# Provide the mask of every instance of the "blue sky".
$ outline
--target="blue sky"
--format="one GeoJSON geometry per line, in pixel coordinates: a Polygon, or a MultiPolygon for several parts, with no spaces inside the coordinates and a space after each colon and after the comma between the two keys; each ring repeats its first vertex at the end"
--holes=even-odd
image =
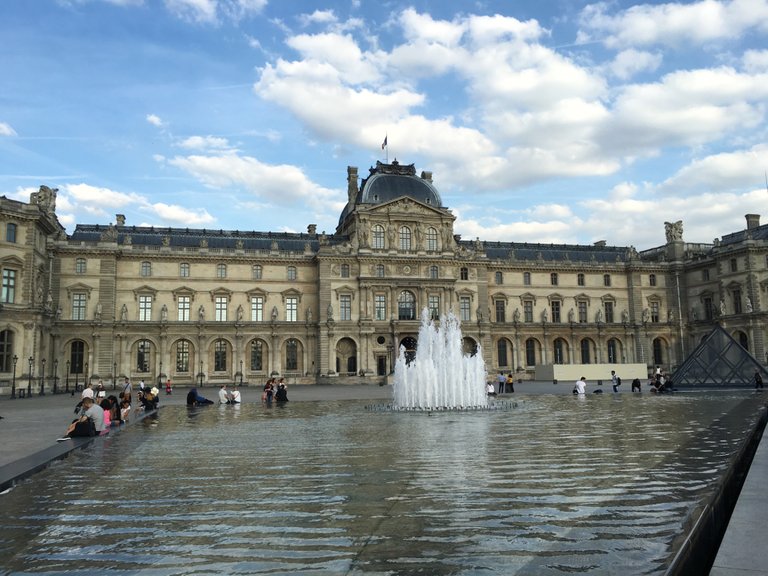
{"type": "Polygon", "coordinates": [[[456,231],[466,239],[590,243],[598,240],[645,249],[664,243],[664,221],[684,220],[684,240],[699,243],[745,227],[744,214],[767,212],[768,0],[708,0],[697,2],[464,1],[118,0],[10,0],[0,3],[0,194],[25,200],[42,183],[59,189],[57,214],[70,232],[76,223],[108,224],[121,212],[129,224],[242,230],[305,231],[309,223],[331,233],[346,200],[346,166],[358,166],[361,174],[385,156],[380,144],[388,137],[388,157],[430,171],[447,207],[457,216],[456,231]]]}

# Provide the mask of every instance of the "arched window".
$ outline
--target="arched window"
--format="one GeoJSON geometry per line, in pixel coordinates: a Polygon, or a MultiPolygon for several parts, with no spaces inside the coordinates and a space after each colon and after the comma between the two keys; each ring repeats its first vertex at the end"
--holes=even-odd
{"type": "Polygon", "coordinates": [[[563,339],[557,338],[554,342],[554,364],[565,364],[565,344],[563,339]]]}
{"type": "Polygon", "coordinates": [[[536,341],[532,338],[528,338],[525,343],[526,357],[526,365],[530,367],[536,365],[536,341]]]}
{"type": "Polygon", "coordinates": [[[144,339],[146,340],[139,340],[137,344],[136,369],[141,373],[146,373],[150,371],[151,359],[151,353],[152,345],[151,341],[144,339]]]}
{"type": "Polygon", "coordinates": [[[380,225],[374,225],[372,228],[372,249],[385,249],[385,232],[384,228],[380,225]]]}
{"type": "Polygon", "coordinates": [[[468,268],[464,267],[463,266],[460,270],[460,279],[463,280],[468,280],[468,268]]]}
{"type": "Polygon", "coordinates": [[[618,341],[612,338],[608,340],[607,344],[608,362],[614,364],[619,362],[618,349],[619,351],[618,341]]]}
{"type": "Polygon", "coordinates": [[[655,365],[660,366],[664,364],[663,341],[659,338],[655,338],[652,343],[653,355],[653,361],[655,365]]]}
{"type": "Polygon", "coordinates": [[[176,373],[185,373],[190,371],[190,354],[191,346],[189,341],[185,340],[179,340],[176,345],[176,373]]]}
{"type": "Polygon", "coordinates": [[[511,343],[505,338],[500,338],[497,343],[497,358],[499,367],[508,367],[509,365],[511,349],[511,343]]]}
{"type": "Polygon", "coordinates": [[[749,349],[749,342],[748,337],[746,333],[742,331],[738,331],[738,339],[739,343],[744,349],[748,351],[749,349]]]}
{"type": "Polygon", "coordinates": [[[71,374],[82,374],[84,370],[85,346],[85,342],[81,340],[74,340],[70,346],[70,365],[69,369],[71,374]]]}
{"type": "Polygon", "coordinates": [[[413,320],[416,318],[415,311],[415,297],[413,293],[409,291],[402,291],[398,298],[398,320],[413,320]]]}
{"type": "Polygon", "coordinates": [[[436,229],[431,227],[426,230],[427,251],[438,251],[438,233],[436,229]]]}
{"type": "Polygon", "coordinates": [[[227,371],[227,360],[228,344],[226,340],[220,339],[215,341],[214,346],[214,371],[218,372],[227,371]]]}
{"type": "Polygon", "coordinates": [[[10,372],[14,369],[12,360],[13,354],[13,339],[14,333],[10,330],[0,331],[0,372],[10,372]]]}
{"type": "Polygon", "coordinates": [[[286,341],[286,371],[294,371],[298,369],[298,341],[292,338],[286,341]]]}
{"type": "Polygon", "coordinates": [[[411,231],[409,227],[405,226],[401,226],[399,230],[400,250],[409,251],[411,250],[411,231]]]}
{"type": "Polygon", "coordinates": [[[581,341],[580,345],[581,353],[581,364],[590,364],[591,360],[590,341],[586,338],[581,341]]]}
{"type": "Polygon", "coordinates": [[[251,341],[250,350],[250,371],[259,371],[259,372],[264,370],[264,346],[262,341],[258,340],[251,341]]]}

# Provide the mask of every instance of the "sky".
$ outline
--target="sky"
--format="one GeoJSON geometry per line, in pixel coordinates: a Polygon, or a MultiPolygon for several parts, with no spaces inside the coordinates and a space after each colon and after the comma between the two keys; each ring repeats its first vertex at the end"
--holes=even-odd
{"type": "Polygon", "coordinates": [[[346,202],[346,167],[357,166],[362,177],[378,161],[398,161],[433,173],[434,182],[463,239],[589,244],[601,240],[642,250],[664,244],[664,222],[682,220],[686,242],[706,242],[746,227],[744,214],[757,212],[768,224],[768,0],[706,0],[691,2],[654,2],[555,0],[376,0],[5,0],[0,6],[0,195],[25,201],[42,184],[58,188],[57,215],[70,233],[78,223],[110,224],[120,212],[128,225],[241,230],[305,232],[309,223],[330,234],[346,202]]]}

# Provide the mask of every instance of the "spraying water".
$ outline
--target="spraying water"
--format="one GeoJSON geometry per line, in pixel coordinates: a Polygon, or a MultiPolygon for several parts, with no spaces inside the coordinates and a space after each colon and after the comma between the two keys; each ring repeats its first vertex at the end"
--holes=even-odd
{"type": "Polygon", "coordinates": [[[460,321],[451,313],[441,317],[439,328],[430,319],[429,309],[423,309],[415,358],[407,363],[405,349],[401,346],[395,368],[393,392],[393,405],[398,408],[431,409],[468,409],[488,406],[488,399],[486,393],[486,372],[480,346],[474,356],[464,355],[460,321]]]}

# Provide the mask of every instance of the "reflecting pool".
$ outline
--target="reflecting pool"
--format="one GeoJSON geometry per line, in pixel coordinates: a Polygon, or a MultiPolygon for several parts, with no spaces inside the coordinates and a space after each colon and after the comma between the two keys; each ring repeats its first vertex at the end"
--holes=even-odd
{"type": "Polygon", "coordinates": [[[659,574],[674,555],[673,543],[690,511],[707,497],[756,420],[760,399],[745,393],[701,392],[672,395],[518,396],[513,411],[408,413],[365,411],[365,402],[335,401],[266,406],[251,404],[238,407],[163,408],[156,419],[148,419],[55,464],[0,497],[0,574],[244,575],[253,574],[351,575],[588,574],[659,574]]]}

